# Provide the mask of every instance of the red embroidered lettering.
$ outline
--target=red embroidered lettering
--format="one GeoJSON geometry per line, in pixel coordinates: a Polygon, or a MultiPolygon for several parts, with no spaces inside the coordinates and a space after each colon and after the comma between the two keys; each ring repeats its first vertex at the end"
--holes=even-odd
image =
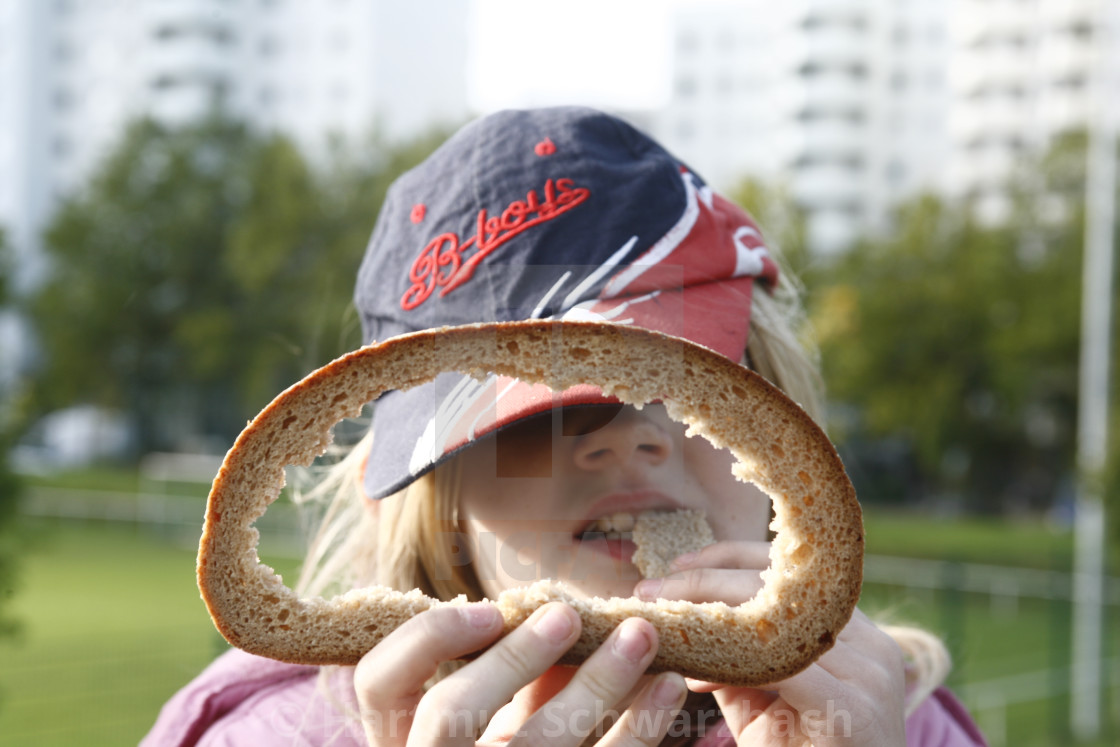
{"type": "Polygon", "coordinates": [[[499,215],[489,216],[485,207],[477,214],[475,234],[462,242],[457,234],[449,232],[438,236],[426,245],[414,262],[408,275],[411,285],[399,301],[403,309],[411,310],[424,303],[438,286],[440,297],[444,296],[472,278],[475,269],[489,254],[506,242],[533,226],[552,219],[584,202],[590,196],[590,190],[574,186],[572,179],[547,179],[543,189],[545,199],[542,203],[535,190],[529,190],[524,201],[514,200],[499,215]],[[467,258],[463,253],[473,246],[475,251],[467,258]]]}
{"type": "Polygon", "coordinates": [[[503,230],[510,230],[517,227],[523,220],[527,212],[527,206],[525,202],[515,201],[502,213],[500,227],[503,230]]]}
{"type": "Polygon", "coordinates": [[[422,251],[413,264],[409,274],[409,279],[413,284],[401,299],[401,307],[407,310],[415,308],[427,300],[437,284],[445,284],[458,270],[461,264],[459,240],[458,236],[451,232],[442,234],[431,241],[422,251]],[[440,273],[439,268],[450,265],[450,271],[440,273]],[[447,250],[442,250],[446,244],[447,250]]]}

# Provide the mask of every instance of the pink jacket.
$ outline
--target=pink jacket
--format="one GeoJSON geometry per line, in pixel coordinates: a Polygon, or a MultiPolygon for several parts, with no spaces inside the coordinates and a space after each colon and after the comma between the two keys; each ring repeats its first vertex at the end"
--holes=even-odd
{"type": "MultiPolygon", "coordinates": [[[[267,744],[297,747],[364,747],[367,743],[356,715],[356,701],[349,678],[339,677],[326,690],[320,682],[319,668],[282,663],[232,650],[218,658],[203,673],[176,694],[163,708],[152,730],[141,743],[142,747],[229,747],[267,744]]],[[[975,747],[987,744],[962,705],[944,688],[937,690],[907,719],[907,742],[910,747],[975,747]]],[[[700,742],[707,747],[726,747],[734,744],[727,732],[716,727],[700,742]]]]}

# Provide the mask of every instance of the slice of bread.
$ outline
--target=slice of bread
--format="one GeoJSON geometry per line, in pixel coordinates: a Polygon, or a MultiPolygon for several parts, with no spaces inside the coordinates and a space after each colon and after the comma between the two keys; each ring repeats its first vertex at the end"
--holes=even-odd
{"type": "Polygon", "coordinates": [[[504,591],[497,601],[508,633],[550,598],[568,602],[582,616],[582,635],[562,661],[576,664],[598,649],[625,617],[643,616],[659,630],[659,650],[649,672],[672,670],[696,679],[752,687],[778,681],[804,669],[832,645],[854,611],[862,580],[863,534],[861,510],[840,459],[825,434],[803,410],[763,378],[715,352],[681,339],[624,325],[584,322],[531,321],[514,323],[471,325],[412,333],[360,349],[329,364],[282,393],[245,428],[226,457],[209,496],[197,567],[199,586],[216,628],[233,644],[252,653],[304,664],[353,664],[407,618],[439,604],[464,604],[465,599],[439,601],[414,590],[403,592],[381,587],[355,589],[333,599],[300,598],[258,559],[255,522],[281,493],[286,465],[309,464],[330,444],[332,426],[387,391],[415,386],[451,369],[481,376],[490,371],[561,390],[588,382],[629,404],[663,401],[670,417],[737,458],[732,474],[757,486],[773,499],[771,566],[763,574],[764,588],[743,605],[671,601],[645,602],[635,598],[576,600],[557,583],[544,580],[528,588],[504,591]]]}
{"type": "Polygon", "coordinates": [[[702,511],[694,510],[644,512],[637,517],[632,536],[637,548],[633,556],[633,562],[644,578],[662,578],[672,573],[671,563],[676,558],[686,553],[698,551],[716,541],[702,511]]]}

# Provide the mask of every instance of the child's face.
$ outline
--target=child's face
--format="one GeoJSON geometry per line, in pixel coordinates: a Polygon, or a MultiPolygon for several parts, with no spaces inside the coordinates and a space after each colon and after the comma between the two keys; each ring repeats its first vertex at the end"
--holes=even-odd
{"type": "Polygon", "coordinates": [[[613,524],[622,529],[641,511],[686,508],[704,510],[717,540],[765,540],[770,516],[768,497],[752,485],[739,482],[730,473],[733,457],[699,437],[685,438],[686,427],[669,419],[663,406],[649,405],[640,410],[630,407],[575,407],[526,421],[472,447],[463,457],[460,502],[461,527],[471,539],[474,567],[488,596],[545,577],[568,581],[584,593],[602,596],[630,596],[640,575],[630,561],[634,550],[632,541],[606,535],[592,523],[604,517],[615,517],[613,524]]]}

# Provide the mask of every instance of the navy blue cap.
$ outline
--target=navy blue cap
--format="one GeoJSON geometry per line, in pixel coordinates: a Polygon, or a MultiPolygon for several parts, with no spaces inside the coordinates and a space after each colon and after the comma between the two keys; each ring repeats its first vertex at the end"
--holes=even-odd
{"type": "MultiPolygon", "coordinates": [[[[467,125],[390,188],[359,271],[355,297],[366,344],[404,333],[448,325],[541,318],[590,318],[632,324],[691,339],[737,360],[745,349],[753,279],[776,283],[777,271],[757,226],[745,211],[711,191],[700,178],[650,138],[618,118],[591,109],[566,107],[496,113],[467,125]]],[[[365,488],[370,498],[380,498],[401,489],[458,450],[500,428],[557,406],[605,401],[595,387],[579,387],[560,394],[496,376],[482,382],[450,372],[427,385],[384,394],[373,407],[374,449],[366,465],[365,488]]]]}

